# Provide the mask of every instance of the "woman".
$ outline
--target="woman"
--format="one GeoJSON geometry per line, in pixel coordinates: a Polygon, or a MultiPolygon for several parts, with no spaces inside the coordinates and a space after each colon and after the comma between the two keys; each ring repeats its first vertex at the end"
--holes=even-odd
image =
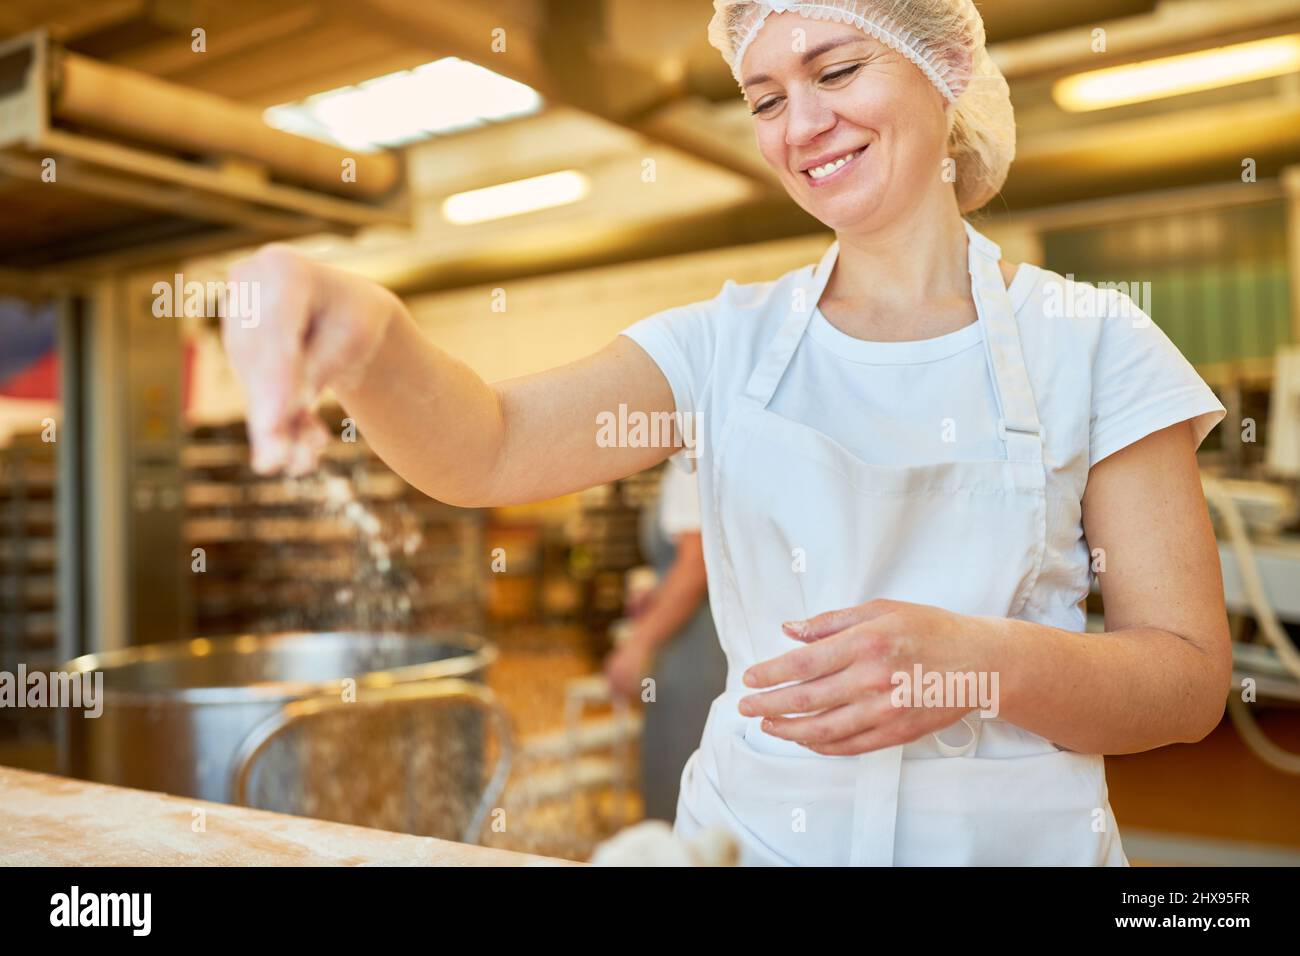
{"type": "Polygon", "coordinates": [[[491,385],[425,340],[394,295],[273,246],[234,270],[236,280],[261,282],[263,321],[226,323],[227,345],[250,393],[250,430],[258,469],[304,471],[325,439],[310,402],[330,385],[387,462],[431,496],[460,505],[497,505],[548,498],[649,468],[674,451],[657,442],[617,448],[594,440],[597,418],[622,406],[648,414],[693,414],[710,601],[730,672],[683,779],[675,828],[686,837],[714,824],[733,831],[749,864],[1125,864],[1100,756],[1201,740],[1221,719],[1231,668],[1218,555],[1200,485],[1194,450],[1226,411],[1170,342],[1125,295],[1083,287],[1063,294],[1060,275],[1000,261],[1000,249],[961,218],[997,194],[1013,154],[1014,128],[1006,85],[985,52],[982,22],[969,0],[770,3],[718,1],[710,34],[740,81],[762,153],[793,199],[837,234],[821,264],[643,319],[599,353],[557,370],[491,385]],[[1106,606],[1106,633],[1085,634],[1082,604],[1096,571],[1106,606]]]}
{"type": "Polygon", "coordinates": [[[643,509],[640,525],[641,550],[659,574],[658,585],[628,610],[632,617],[631,633],[608,657],[604,668],[614,694],[644,698],[640,769],[645,817],[671,822],[675,819],[681,774],[699,740],[713,700],[725,689],[726,661],[721,652],[709,605],[697,483],[694,476],[683,469],[669,465],[664,469],[655,506],[643,509]],[[642,682],[653,661],[654,697],[645,697],[642,682]]]}

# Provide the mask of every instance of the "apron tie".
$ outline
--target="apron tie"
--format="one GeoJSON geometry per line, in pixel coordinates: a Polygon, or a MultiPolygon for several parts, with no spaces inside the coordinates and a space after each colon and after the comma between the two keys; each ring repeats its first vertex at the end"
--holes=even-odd
{"type": "Polygon", "coordinates": [[[968,741],[960,745],[951,745],[942,740],[938,732],[933,732],[932,736],[941,754],[945,757],[960,757],[974,752],[978,744],[983,724],[982,719],[976,714],[966,714],[960,720],[970,731],[971,735],[968,741]]]}

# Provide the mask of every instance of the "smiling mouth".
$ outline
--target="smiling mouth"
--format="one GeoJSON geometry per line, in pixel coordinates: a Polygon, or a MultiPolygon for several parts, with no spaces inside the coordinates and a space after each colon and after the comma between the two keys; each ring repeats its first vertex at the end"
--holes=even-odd
{"type": "Polygon", "coordinates": [[[854,162],[867,150],[865,146],[855,151],[844,154],[828,162],[802,170],[802,173],[814,183],[820,183],[835,175],[854,162]]]}

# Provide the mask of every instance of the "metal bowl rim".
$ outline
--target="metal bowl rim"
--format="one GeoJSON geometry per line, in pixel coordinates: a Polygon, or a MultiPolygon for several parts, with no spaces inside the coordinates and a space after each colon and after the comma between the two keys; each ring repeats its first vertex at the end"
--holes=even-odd
{"type": "Polygon", "coordinates": [[[211,656],[226,650],[245,655],[265,650],[267,645],[292,639],[364,635],[372,637],[403,637],[429,639],[453,647],[462,647],[467,653],[439,660],[367,672],[351,678],[342,677],[325,681],[261,681],[233,686],[174,688],[154,690],[105,690],[104,696],[119,704],[159,706],[194,704],[243,704],[340,694],[345,680],[354,679],[357,687],[378,687],[467,676],[486,669],[498,658],[498,650],[481,635],[451,629],[444,631],[403,632],[346,630],[342,631],[293,631],[262,635],[247,634],[150,644],[79,656],[63,664],[63,670],[73,673],[88,673],[148,662],[211,656]]]}

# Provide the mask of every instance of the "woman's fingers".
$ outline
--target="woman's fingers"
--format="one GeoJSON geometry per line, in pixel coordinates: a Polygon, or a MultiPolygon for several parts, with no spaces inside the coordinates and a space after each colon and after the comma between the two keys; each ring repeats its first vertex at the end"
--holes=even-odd
{"type": "Polygon", "coordinates": [[[294,422],[294,429],[287,461],[284,466],[290,477],[300,477],[314,470],[321,454],[329,442],[329,436],[323,424],[317,415],[308,408],[300,411],[294,422]]]}
{"type": "Polygon", "coordinates": [[[747,686],[756,688],[769,687],[794,681],[810,681],[825,674],[844,669],[854,658],[854,648],[846,641],[829,639],[801,647],[797,647],[776,658],[754,665],[745,671],[743,679],[747,686]]]}
{"type": "Polygon", "coordinates": [[[844,740],[854,738],[877,727],[887,719],[891,710],[887,696],[873,694],[816,714],[794,717],[775,717],[763,719],[762,729],[765,733],[795,742],[820,752],[818,748],[834,746],[844,740]]]}
{"type": "Polygon", "coordinates": [[[269,474],[288,468],[297,450],[297,444],[305,429],[302,416],[311,412],[311,404],[304,402],[302,389],[294,387],[297,381],[296,361],[276,366],[250,366],[249,371],[253,373],[245,382],[248,403],[247,422],[254,470],[261,474],[269,474]]]}
{"type": "Polygon", "coordinates": [[[857,606],[824,612],[806,620],[786,622],[781,625],[787,635],[798,640],[809,642],[819,640],[848,628],[891,612],[899,602],[882,599],[876,599],[857,606]]]}
{"type": "Polygon", "coordinates": [[[265,475],[275,474],[285,469],[292,454],[292,444],[288,437],[286,428],[279,420],[257,427],[250,416],[248,423],[248,428],[251,451],[251,466],[255,473],[265,475]]]}
{"type": "Polygon", "coordinates": [[[757,688],[770,687],[794,681],[808,681],[848,666],[852,661],[867,656],[874,660],[882,658],[888,637],[870,625],[856,624],[818,639],[814,639],[779,656],[752,666],[744,672],[743,681],[747,686],[757,688]]]}
{"type": "Polygon", "coordinates": [[[884,723],[868,727],[856,733],[833,741],[808,745],[808,749],[823,756],[853,756],[898,745],[906,742],[906,737],[894,723],[884,723]]]}
{"type": "Polygon", "coordinates": [[[307,336],[311,307],[311,268],[307,260],[291,250],[273,246],[230,266],[229,304],[223,317],[223,342],[246,392],[248,407],[247,418],[254,470],[262,474],[294,469],[313,459],[319,436],[302,422],[303,412],[310,414],[318,388],[307,381],[307,336]],[[252,315],[232,305],[237,296],[241,301],[258,303],[252,315]]]}
{"type": "Polygon", "coordinates": [[[313,409],[324,388],[359,384],[367,367],[378,351],[390,318],[401,310],[400,301],[391,293],[348,273],[311,261],[291,248],[273,244],[230,266],[226,309],[223,319],[223,341],[248,397],[248,426],[255,470],[262,474],[286,470],[295,475],[311,470],[328,438],[313,409]]]}
{"type": "Polygon", "coordinates": [[[773,717],[794,714],[807,714],[826,710],[861,698],[864,692],[864,683],[870,678],[861,666],[851,666],[818,678],[742,698],[739,704],[740,714],[747,716],[773,717]]]}
{"type": "MultiPolygon", "coordinates": [[[[953,708],[916,709],[895,707],[886,693],[880,696],[882,703],[877,712],[849,734],[836,738],[827,735],[822,741],[812,740],[804,744],[811,750],[824,756],[844,756],[855,755],[911,742],[931,732],[937,732],[960,722],[963,712],[953,708]]],[[[954,746],[970,743],[974,729],[965,726],[963,734],[955,735],[960,739],[946,742],[954,746]]],[[[804,731],[813,734],[818,733],[815,727],[804,731]]]]}

